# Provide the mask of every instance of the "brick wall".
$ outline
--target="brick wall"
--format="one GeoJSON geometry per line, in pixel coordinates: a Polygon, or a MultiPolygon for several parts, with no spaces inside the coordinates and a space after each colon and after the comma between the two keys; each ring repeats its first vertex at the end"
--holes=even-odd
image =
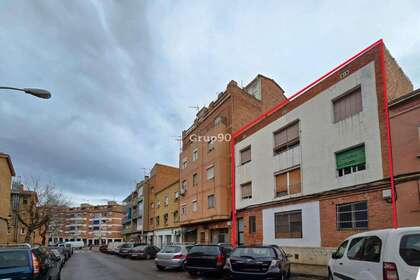
{"type": "Polygon", "coordinates": [[[348,203],[358,201],[367,200],[368,204],[368,230],[382,229],[392,227],[392,208],[391,204],[386,202],[382,197],[382,190],[377,191],[367,192],[366,193],[338,196],[320,200],[321,247],[336,247],[345,239],[350,236],[359,232],[358,230],[337,230],[336,223],[336,204],[348,203]]]}
{"type": "Polygon", "coordinates": [[[254,245],[263,244],[263,225],[262,210],[260,209],[250,209],[250,210],[238,212],[237,214],[237,218],[243,218],[244,226],[244,241],[246,245],[254,245]],[[249,217],[251,216],[255,216],[256,218],[256,231],[254,234],[250,234],[249,231],[249,217]]]}

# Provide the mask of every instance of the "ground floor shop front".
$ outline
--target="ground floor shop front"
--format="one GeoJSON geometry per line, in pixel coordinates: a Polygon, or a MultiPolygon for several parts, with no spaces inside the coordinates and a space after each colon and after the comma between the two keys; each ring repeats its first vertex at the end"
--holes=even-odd
{"type": "Polygon", "coordinates": [[[182,229],[182,241],[186,243],[214,244],[221,243],[230,243],[230,221],[218,221],[216,222],[210,222],[192,225],[184,225],[182,229]]]}

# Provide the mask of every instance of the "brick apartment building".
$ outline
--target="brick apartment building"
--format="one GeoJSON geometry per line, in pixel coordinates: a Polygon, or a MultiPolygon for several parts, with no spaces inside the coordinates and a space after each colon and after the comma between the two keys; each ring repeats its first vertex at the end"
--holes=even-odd
{"type": "Polygon", "coordinates": [[[0,244],[9,242],[8,241],[9,234],[11,213],[10,204],[10,198],[12,182],[12,177],[14,177],[15,173],[11,159],[8,154],[0,153],[0,244]]]}
{"type": "Polygon", "coordinates": [[[123,211],[122,206],[110,200],[106,205],[99,205],[81,204],[80,207],[65,207],[57,208],[55,212],[56,213],[49,225],[49,243],[54,244],[67,241],[83,241],[87,245],[94,245],[107,244],[108,242],[121,241],[122,239],[122,228],[121,221],[124,214],[123,211]]]}
{"type": "Polygon", "coordinates": [[[285,99],[282,88],[274,81],[259,74],[253,81],[243,88],[239,87],[235,81],[229,82],[225,91],[218,94],[217,99],[199,111],[191,127],[182,133],[182,150],[180,154],[180,183],[181,187],[180,210],[180,222],[183,228],[183,242],[198,242],[202,243],[217,242],[229,242],[231,211],[231,201],[230,136],[232,132],[236,130],[255,117],[285,99]],[[220,140],[211,139],[212,136],[220,140]]]}
{"type": "Polygon", "coordinates": [[[409,99],[417,101],[408,102],[403,95],[413,90],[411,83],[381,42],[377,42],[358,56],[349,61],[282,106],[265,115],[252,126],[235,134],[235,183],[238,242],[248,244],[278,244],[294,255],[293,262],[316,264],[325,264],[328,259],[329,248],[337,246],[344,238],[361,231],[392,227],[392,205],[390,201],[390,162],[388,158],[385,88],[390,101],[391,121],[393,131],[394,171],[398,200],[400,225],[420,225],[418,188],[419,166],[419,115],[417,95],[413,93],[409,99]],[[385,73],[387,78],[384,85],[383,80],[385,73]],[[409,138],[397,136],[407,134],[409,138]]]}
{"type": "Polygon", "coordinates": [[[171,166],[156,163],[151,170],[150,176],[145,176],[144,180],[137,184],[135,189],[124,201],[124,217],[122,221],[124,237],[125,240],[129,241],[146,242],[152,244],[156,241],[155,232],[154,232],[157,220],[155,204],[156,198],[156,194],[158,193],[179,179],[179,169],[171,166]]]}

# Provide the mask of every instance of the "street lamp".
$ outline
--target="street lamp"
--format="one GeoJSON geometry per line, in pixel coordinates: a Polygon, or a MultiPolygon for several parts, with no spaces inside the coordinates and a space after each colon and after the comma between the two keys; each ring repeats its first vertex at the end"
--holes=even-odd
{"type": "Polygon", "coordinates": [[[0,87],[0,89],[11,90],[21,91],[31,95],[35,96],[39,98],[48,99],[51,97],[51,93],[48,91],[44,89],[32,88],[24,88],[6,87],[0,87]]]}

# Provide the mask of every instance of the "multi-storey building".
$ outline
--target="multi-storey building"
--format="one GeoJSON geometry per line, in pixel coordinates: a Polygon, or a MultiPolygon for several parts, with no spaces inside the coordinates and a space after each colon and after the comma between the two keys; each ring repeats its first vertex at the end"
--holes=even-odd
{"type": "Polygon", "coordinates": [[[152,244],[156,241],[154,230],[156,225],[155,202],[157,193],[166,188],[172,183],[179,180],[179,169],[175,167],[156,163],[151,170],[150,176],[145,176],[144,180],[137,184],[135,190],[128,196],[124,199],[124,217],[122,221],[124,237],[125,240],[130,240],[140,242],[146,242],[152,244]]]}
{"type": "Polygon", "coordinates": [[[11,214],[10,209],[10,198],[12,182],[12,177],[15,176],[15,173],[11,159],[9,155],[0,152],[0,243],[7,243],[10,225],[11,214]]]}
{"type": "MultiPolygon", "coordinates": [[[[235,176],[234,185],[237,220],[237,236],[239,243],[261,243],[281,245],[293,254],[295,262],[326,264],[328,250],[321,249],[337,246],[343,239],[356,232],[393,226],[390,180],[391,163],[389,157],[387,110],[387,99],[393,100],[412,90],[412,84],[379,40],[366,50],[340,66],[270,112],[263,115],[250,125],[235,133],[235,176]]],[[[419,225],[418,213],[413,212],[419,208],[412,203],[409,210],[400,212],[399,220],[405,220],[404,225],[419,225]]],[[[398,207],[405,207],[400,196],[397,201],[398,207]]],[[[397,193],[401,189],[397,184],[397,193]]]]}
{"type": "Polygon", "coordinates": [[[391,101],[389,105],[391,131],[392,147],[394,166],[394,174],[396,178],[398,222],[399,226],[405,226],[420,225],[420,130],[420,89],[417,90],[400,97],[391,101]]]}
{"type": "Polygon", "coordinates": [[[128,241],[144,242],[146,241],[144,233],[148,232],[148,204],[149,180],[149,176],[145,176],[144,180],[136,184],[136,188],[130,195],[125,198],[123,202],[124,212],[124,216],[122,220],[123,227],[123,231],[124,239],[128,241]]]}
{"type": "Polygon", "coordinates": [[[230,184],[231,180],[230,157],[230,134],[264,111],[269,109],[279,102],[285,100],[282,88],[274,81],[259,74],[253,81],[243,88],[239,87],[235,81],[229,82],[225,91],[218,94],[217,99],[199,111],[194,122],[191,127],[182,133],[182,150],[180,154],[180,191],[181,195],[180,204],[180,221],[183,228],[183,241],[207,243],[212,242],[228,242],[231,213],[231,197],[230,184]]]}
{"type": "Polygon", "coordinates": [[[27,225],[31,225],[36,223],[38,221],[35,221],[37,208],[38,198],[38,194],[34,191],[26,190],[23,184],[14,181],[12,188],[10,199],[11,209],[10,231],[9,242],[12,243],[24,243],[27,235],[28,235],[30,244],[41,244],[42,238],[40,234],[43,228],[38,228],[34,231],[32,233],[28,232],[28,228],[27,225]],[[24,223],[20,220],[21,218],[24,223]],[[20,218],[19,220],[18,215],[20,218]]]}
{"type": "Polygon", "coordinates": [[[59,242],[68,241],[82,241],[87,245],[92,245],[107,244],[108,242],[121,241],[122,239],[122,228],[121,221],[124,214],[121,206],[115,202],[111,201],[106,205],[99,205],[81,204],[80,207],[70,207],[58,208],[51,222],[49,229],[49,242],[54,244],[59,242]]]}
{"type": "Polygon", "coordinates": [[[155,227],[154,231],[155,239],[155,245],[161,248],[165,245],[173,243],[177,243],[181,242],[181,229],[179,226],[179,205],[180,191],[179,180],[177,179],[176,181],[170,184],[166,187],[155,193],[155,227]]]}

